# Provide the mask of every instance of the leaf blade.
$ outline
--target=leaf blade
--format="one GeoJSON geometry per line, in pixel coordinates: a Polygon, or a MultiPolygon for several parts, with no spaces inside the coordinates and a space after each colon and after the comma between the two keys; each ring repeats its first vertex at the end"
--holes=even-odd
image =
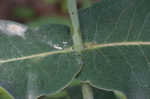
{"type": "Polygon", "coordinates": [[[103,0],[89,9],[81,10],[79,16],[80,14],[81,31],[83,34],[83,39],[87,50],[83,51],[82,55],[83,63],[83,70],[79,76],[79,80],[88,81],[94,86],[99,88],[103,88],[109,90],[119,90],[126,94],[129,99],[149,99],[150,90],[149,89],[149,80],[148,75],[150,75],[149,68],[149,54],[148,52],[149,48],[149,44],[145,44],[150,42],[149,35],[149,22],[150,16],[149,18],[150,7],[148,6],[149,0],[144,0],[140,1],[134,0],[130,1],[130,0],[103,0]]]}
{"type": "Polygon", "coordinates": [[[69,30],[67,26],[59,25],[46,25],[42,26],[39,28],[30,28],[26,29],[22,34],[18,29],[22,29],[21,24],[9,21],[1,21],[0,27],[3,23],[4,24],[5,28],[1,29],[0,36],[0,58],[1,62],[0,67],[0,86],[4,87],[6,89],[17,99],[31,99],[35,98],[40,95],[54,93],[62,89],[68,85],[79,71],[80,67],[78,63],[77,57],[71,48],[72,41],[70,38],[69,30]],[[13,31],[6,31],[11,23],[13,26],[9,29],[13,31]],[[14,34],[9,34],[12,33],[14,34]]]}

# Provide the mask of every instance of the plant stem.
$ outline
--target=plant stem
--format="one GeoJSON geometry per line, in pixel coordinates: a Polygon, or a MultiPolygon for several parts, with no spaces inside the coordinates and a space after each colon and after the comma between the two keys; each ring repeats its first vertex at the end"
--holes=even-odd
{"type": "Polygon", "coordinates": [[[67,0],[68,9],[71,20],[72,25],[71,23],[72,27],[72,35],[74,46],[75,51],[80,52],[83,50],[83,45],[81,36],[80,27],[78,15],[77,6],[76,0],[67,0]]]}
{"type": "Polygon", "coordinates": [[[93,91],[91,86],[88,84],[83,84],[82,87],[83,99],[94,99],[93,95],[93,91]]]}
{"type": "MultiPolygon", "coordinates": [[[[74,50],[80,54],[81,54],[81,53],[84,48],[82,41],[82,39],[80,29],[79,16],[78,18],[77,4],[76,0],[67,0],[68,9],[71,20],[72,32],[72,37],[74,45],[74,50]]],[[[87,84],[83,84],[82,87],[83,98],[86,99],[94,99],[93,96],[93,92],[91,86],[87,84]]]]}

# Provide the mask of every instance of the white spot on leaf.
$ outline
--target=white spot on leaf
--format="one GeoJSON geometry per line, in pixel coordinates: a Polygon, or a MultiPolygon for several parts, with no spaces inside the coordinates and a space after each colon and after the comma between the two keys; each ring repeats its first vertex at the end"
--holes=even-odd
{"type": "Polygon", "coordinates": [[[48,41],[47,44],[52,47],[56,49],[60,50],[64,49],[60,46],[58,45],[60,44],[54,44],[50,41],[48,41]]]}
{"type": "Polygon", "coordinates": [[[24,33],[26,30],[26,28],[15,24],[8,24],[7,29],[7,31],[10,31],[10,35],[17,35],[23,37],[24,37],[24,33]]]}
{"type": "Polygon", "coordinates": [[[63,44],[65,45],[69,43],[64,41],[63,44]]]}
{"type": "Polygon", "coordinates": [[[18,36],[24,38],[25,38],[25,34],[24,33],[26,32],[27,28],[28,27],[14,22],[4,21],[1,20],[0,23],[0,29],[2,32],[3,33],[4,33],[10,36],[18,36]]]}
{"type": "Polygon", "coordinates": [[[64,47],[66,47],[68,43],[69,42],[63,41],[62,43],[64,47]]]}
{"type": "Polygon", "coordinates": [[[52,46],[56,49],[62,50],[64,48],[61,47],[57,44],[52,46]]]}

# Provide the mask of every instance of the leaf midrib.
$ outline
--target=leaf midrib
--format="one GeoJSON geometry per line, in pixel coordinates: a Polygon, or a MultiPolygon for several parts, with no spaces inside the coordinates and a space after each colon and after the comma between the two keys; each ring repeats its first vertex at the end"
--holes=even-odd
{"type": "Polygon", "coordinates": [[[124,46],[133,46],[146,45],[150,45],[150,42],[136,41],[132,42],[117,42],[109,43],[97,44],[87,43],[85,44],[86,48],[86,49],[90,50],[93,49],[102,48],[111,47],[124,46]]]}
{"type": "Polygon", "coordinates": [[[50,55],[54,55],[64,53],[72,52],[73,51],[72,48],[67,48],[63,50],[53,51],[49,52],[45,52],[37,54],[35,54],[27,56],[20,57],[7,59],[1,60],[0,59],[0,64],[8,63],[11,62],[23,60],[36,58],[41,57],[45,57],[50,55]]]}
{"type": "MultiPolygon", "coordinates": [[[[150,42],[136,41],[134,42],[119,42],[107,43],[101,44],[87,43],[85,45],[85,49],[83,50],[89,50],[101,48],[112,47],[127,46],[135,46],[146,45],[150,45],[150,42]]],[[[71,48],[67,48],[65,49],[56,51],[46,52],[41,53],[37,54],[35,54],[27,56],[15,58],[6,59],[0,60],[0,64],[2,64],[12,62],[24,60],[36,58],[40,57],[44,57],[48,56],[53,55],[64,53],[69,53],[75,51],[71,48]]]]}

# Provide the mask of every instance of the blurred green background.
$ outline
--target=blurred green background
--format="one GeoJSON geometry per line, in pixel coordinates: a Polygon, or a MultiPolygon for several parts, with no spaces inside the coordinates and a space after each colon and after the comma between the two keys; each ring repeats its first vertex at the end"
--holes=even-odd
{"type": "MultiPolygon", "coordinates": [[[[67,24],[66,18],[67,20],[68,18],[68,17],[66,5],[66,0],[0,0],[0,19],[3,19],[16,21],[18,22],[32,24],[34,26],[38,25],[43,24],[46,22],[53,23],[67,24]]],[[[78,8],[85,8],[100,0],[77,0],[78,4],[78,8]]]]}

